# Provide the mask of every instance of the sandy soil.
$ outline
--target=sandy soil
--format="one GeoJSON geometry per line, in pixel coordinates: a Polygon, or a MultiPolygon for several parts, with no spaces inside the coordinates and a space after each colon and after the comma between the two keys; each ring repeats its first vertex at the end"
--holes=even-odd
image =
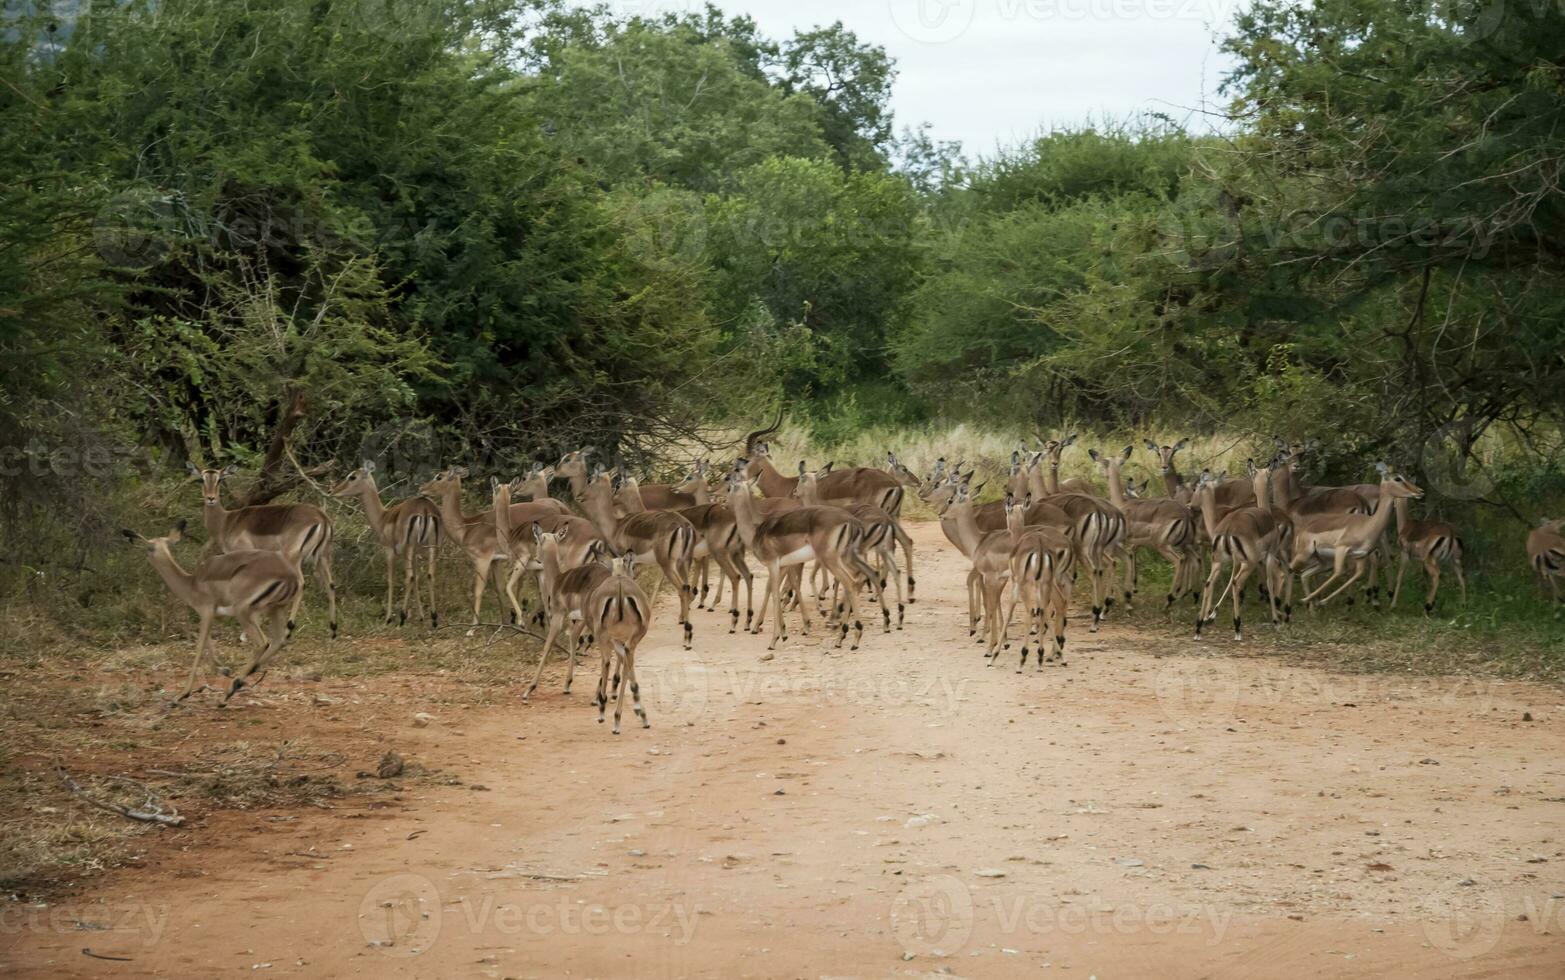
{"type": "Polygon", "coordinates": [[[1069,666],[1015,674],[1013,659],[990,669],[966,635],[962,560],[931,525],[911,527],[920,548],[920,598],[901,633],[869,632],[860,652],[833,651],[822,634],[793,639],[765,660],[766,637],[726,636],[720,616],[700,613],[695,652],[683,652],[666,606],[639,659],[653,728],[612,736],[590,709],[591,667],[566,697],[555,671],[530,705],[511,698],[414,727],[418,703],[394,704],[373,725],[406,756],[462,774],[463,786],[411,786],[387,809],[219,815],[179,846],[153,847],[143,868],[114,874],[56,908],[6,907],[0,927],[0,973],[23,976],[900,976],[1055,976],[1084,978],[1565,977],[1565,704],[1555,688],[1455,680],[1341,676],[1234,657],[1227,638],[1161,650],[1113,623],[1094,637],[1074,623],[1069,666]]]}

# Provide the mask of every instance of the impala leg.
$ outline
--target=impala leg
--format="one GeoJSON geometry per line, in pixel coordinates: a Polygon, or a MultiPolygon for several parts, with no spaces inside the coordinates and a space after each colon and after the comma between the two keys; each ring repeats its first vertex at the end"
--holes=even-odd
{"type": "Polygon", "coordinates": [[[1431,553],[1424,561],[1426,576],[1428,583],[1428,590],[1424,604],[1424,610],[1426,615],[1432,612],[1436,595],[1438,591],[1441,576],[1439,563],[1435,555],[1431,553]]]}
{"type": "Polygon", "coordinates": [[[1408,563],[1408,554],[1406,550],[1401,550],[1398,565],[1389,601],[1389,608],[1394,610],[1397,605],[1403,580],[1408,563]]]}
{"type": "Polygon", "coordinates": [[[247,662],[234,676],[227,691],[218,704],[224,707],[234,695],[245,686],[247,679],[259,670],[273,651],[274,645],[279,648],[287,632],[275,639],[269,638],[256,616],[253,609],[245,609],[237,615],[247,631],[254,634],[257,643],[247,662]]]}
{"type": "Polygon", "coordinates": [[[468,635],[474,635],[476,628],[481,621],[481,606],[484,591],[490,577],[489,571],[493,559],[489,557],[475,558],[475,571],[472,592],[472,617],[473,628],[468,635]]]}
{"type": "Polygon", "coordinates": [[[641,719],[643,729],[650,729],[650,723],[647,713],[642,704],[639,692],[639,684],[635,671],[635,655],[641,636],[633,638],[626,646],[624,656],[627,681],[631,693],[634,713],[641,719]]]}
{"type": "Polygon", "coordinates": [[[906,567],[905,571],[907,594],[907,604],[913,604],[915,600],[914,551],[912,540],[898,522],[894,529],[896,542],[902,549],[906,557],[906,567]]]}
{"type": "MultiPolygon", "coordinates": [[[[753,588],[754,578],[744,554],[740,553],[735,558],[735,565],[741,576],[746,586],[746,612],[745,619],[747,630],[754,613],[754,603],[753,588]]],[[[735,595],[737,599],[737,585],[735,595]]],[[[763,599],[763,613],[764,611],[764,597],[763,599]]]]}
{"type": "Polygon", "coordinates": [[[1202,601],[1199,607],[1196,623],[1195,634],[1198,639],[1201,635],[1202,628],[1212,612],[1212,608],[1217,595],[1215,589],[1222,570],[1223,563],[1214,549],[1210,571],[1204,587],[1202,601]]]}
{"type": "Polygon", "coordinates": [[[769,573],[758,613],[752,626],[747,624],[747,630],[753,635],[759,635],[764,625],[768,608],[772,603],[776,584],[769,573]]]}
{"type": "Polygon", "coordinates": [[[1467,604],[1467,588],[1460,552],[1453,559],[1453,570],[1456,576],[1460,590],[1460,598],[1461,604],[1465,607],[1467,604]]]}
{"type": "MultiPolygon", "coordinates": [[[[519,585],[527,570],[527,564],[525,560],[518,559],[512,562],[510,571],[506,578],[503,594],[512,611],[512,621],[519,624],[525,620],[524,609],[518,595],[519,585]]],[[[546,601],[540,604],[546,607],[546,601]]],[[[540,589],[540,598],[542,593],[540,589]]]]}
{"type": "Polygon", "coordinates": [[[1322,600],[1321,605],[1325,605],[1333,598],[1347,590],[1365,574],[1368,562],[1360,561],[1355,564],[1353,573],[1335,590],[1322,600]]]}
{"type": "MultiPolygon", "coordinates": [[[[532,681],[522,695],[522,701],[528,700],[538,687],[543,673],[553,647],[560,634],[563,622],[566,616],[550,610],[548,631],[540,655],[540,660],[532,681]]],[[[574,663],[574,649],[566,651],[567,659],[574,663]]]]}
{"type": "Polygon", "coordinates": [[[421,621],[424,615],[422,598],[419,588],[417,565],[417,549],[410,544],[405,549],[403,556],[404,569],[402,602],[399,618],[399,627],[405,626],[411,608],[414,620],[421,621]]]}
{"type": "Polygon", "coordinates": [[[1230,584],[1232,593],[1234,634],[1235,640],[1242,640],[1241,597],[1243,587],[1250,577],[1255,567],[1253,563],[1235,561],[1234,566],[1234,577],[1230,584]]]}
{"type": "MultiPolygon", "coordinates": [[[[772,638],[767,650],[774,650],[778,642],[786,642],[786,629],[783,621],[781,569],[780,564],[776,562],[768,563],[769,591],[772,595],[774,619],[772,638]]],[[[801,609],[805,604],[801,603],[801,609]]]]}
{"type": "Polygon", "coordinates": [[[1333,572],[1320,586],[1306,596],[1304,600],[1307,605],[1312,603],[1320,594],[1326,591],[1337,579],[1343,575],[1346,569],[1346,564],[1349,556],[1345,549],[1340,549],[1334,554],[1333,563],[1333,572]]]}
{"type": "Polygon", "coordinates": [[[616,683],[614,720],[612,733],[618,735],[621,731],[621,719],[625,699],[626,689],[631,686],[630,661],[628,649],[622,641],[615,639],[611,641],[615,659],[617,683],[616,683]]]}
{"type": "Polygon", "coordinates": [[[582,641],[582,637],[586,627],[585,619],[572,623],[569,632],[569,648],[567,652],[567,673],[563,690],[563,694],[570,694],[577,662],[577,657],[582,641]]]}
{"type": "Polygon", "coordinates": [[[427,553],[427,576],[429,592],[429,605],[430,623],[432,628],[438,628],[437,577],[438,546],[431,546],[427,553]]]}
{"type": "MultiPolygon", "coordinates": [[[[315,564],[315,574],[326,593],[328,603],[330,638],[335,639],[338,633],[337,599],[332,564],[332,550],[329,542],[318,555],[315,564]]],[[[291,614],[290,619],[294,618],[291,614]]]]}
{"type": "Polygon", "coordinates": [[[386,586],[383,621],[388,624],[392,621],[394,609],[396,558],[394,549],[390,547],[384,547],[383,552],[386,568],[386,586]]]}
{"type": "Polygon", "coordinates": [[[612,647],[607,639],[599,637],[596,644],[599,648],[600,654],[600,674],[595,699],[595,703],[598,709],[598,721],[600,725],[604,720],[608,697],[607,688],[611,662],[613,658],[612,647]]]}
{"type": "Polygon", "coordinates": [[[195,654],[185,687],[175,699],[176,703],[187,699],[194,689],[199,670],[209,642],[214,613],[210,611],[202,611],[201,616],[195,654]]]}

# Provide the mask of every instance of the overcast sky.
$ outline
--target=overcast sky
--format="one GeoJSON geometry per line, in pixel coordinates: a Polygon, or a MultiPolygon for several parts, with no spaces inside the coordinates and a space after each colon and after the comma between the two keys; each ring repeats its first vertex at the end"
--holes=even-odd
{"type": "MultiPolygon", "coordinates": [[[[796,29],[840,20],[863,40],[883,45],[899,67],[893,101],[899,127],[928,121],[936,138],[960,140],[969,156],[988,155],[998,143],[1011,144],[1043,129],[1106,116],[1123,117],[1145,110],[1163,111],[1197,129],[1204,124],[1194,112],[1214,105],[1224,62],[1213,39],[1231,20],[1238,0],[715,0],[725,12],[750,14],[770,37],[785,38],[796,29]]],[[[610,6],[622,13],[655,14],[701,10],[703,0],[611,0],[610,6]]]]}

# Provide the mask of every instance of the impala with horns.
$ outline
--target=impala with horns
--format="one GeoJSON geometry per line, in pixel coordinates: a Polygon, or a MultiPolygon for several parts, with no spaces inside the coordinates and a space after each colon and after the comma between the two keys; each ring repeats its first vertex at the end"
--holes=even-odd
{"type": "Polygon", "coordinates": [[[186,572],[172,555],[172,546],[181,540],[186,524],[183,520],[164,537],[148,539],[128,529],[121,531],[129,540],[148,545],[150,562],[172,593],[198,614],[200,621],[195,655],[185,687],[176,698],[176,704],[191,695],[203,660],[207,656],[212,624],[217,616],[227,616],[239,621],[258,646],[246,664],[233,678],[220,703],[224,705],[259,671],[264,670],[290,636],[287,624],[289,609],[303,589],[302,573],[295,557],[273,550],[238,549],[215,555],[201,562],[193,572],[186,572]]]}
{"type": "MultiPolygon", "coordinates": [[[[895,476],[877,468],[863,467],[832,471],[829,463],[817,487],[823,505],[840,505],[846,501],[875,505],[894,517],[900,514],[904,493],[903,485],[895,476]]],[[[761,441],[761,437],[775,432],[781,426],[782,414],[780,409],[772,426],[746,434],[744,454],[736,463],[736,470],[757,484],[764,496],[778,498],[794,497],[796,493],[798,478],[783,475],[772,462],[769,443],[761,441]]]]}
{"type": "MultiPolygon", "coordinates": [[[[253,505],[227,511],[221,504],[221,484],[238,470],[231,465],[223,469],[202,469],[186,464],[202,485],[203,521],[213,546],[220,552],[252,550],[280,552],[298,563],[300,567],[313,566],[317,578],[327,595],[330,635],[335,639],[338,629],[335,582],[332,572],[333,546],[333,526],[326,512],[316,505],[303,503],[253,505]]],[[[293,632],[303,595],[301,591],[295,595],[288,617],[288,630],[293,632]]]]}
{"type": "Polygon", "coordinates": [[[405,567],[402,601],[397,625],[404,625],[408,618],[410,599],[415,618],[422,619],[424,614],[418,582],[417,567],[421,551],[426,559],[430,626],[434,628],[439,626],[436,596],[438,550],[441,536],[441,526],[438,508],[426,499],[417,496],[387,507],[382,503],[374,475],[375,463],[364,459],[362,466],[334,486],[330,492],[333,497],[359,499],[365,511],[366,519],[381,547],[386,565],[385,623],[392,621],[397,560],[401,558],[405,567]]]}

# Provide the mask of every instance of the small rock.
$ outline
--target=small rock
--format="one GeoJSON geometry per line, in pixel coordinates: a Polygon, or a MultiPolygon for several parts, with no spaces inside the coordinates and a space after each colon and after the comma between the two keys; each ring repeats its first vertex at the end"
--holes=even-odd
{"type": "Polygon", "coordinates": [[[1198,870],[1211,870],[1211,867],[1205,864],[1199,863],[1195,863],[1191,865],[1191,869],[1198,870]]]}
{"type": "Polygon", "coordinates": [[[419,728],[427,727],[435,718],[431,715],[425,712],[418,712],[413,715],[413,726],[419,728]]]}
{"type": "Polygon", "coordinates": [[[468,787],[471,791],[482,792],[486,792],[490,791],[487,786],[480,784],[472,784],[468,787]]]}
{"type": "Polygon", "coordinates": [[[1522,719],[1523,722],[1532,722],[1534,719],[1530,712],[1524,712],[1522,719]]]}
{"type": "Polygon", "coordinates": [[[759,658],[761,662],[769,662],[775,660],[775,654],[770,652],[764,654],[759,658]]]}
{"type": "Polygon", "coordinates": [[[781,745],[786,744],[786,738],[779,738],[776,740],[776,744],[781,745]]]}
{"type": "Polygon", "coordinates": [[[904,952],[901,957],[903,961],[910,961],[915,959],[916,955],[912,952],[904,952]]]}
{"type": "Polygon", "coordinates": [[[1457,883],[1462,887],[1471,887],[1476,885],[1476,881],[1471,878],[1466,878],[1457,883]]]}
{"type": "Polygon", "coordinates": [[[774,791],[773,795],[780,796],[786,795],[785,790],[781,788],[774,791]]]}
{"type": "Polygon", "coordinates": [[[403,758],[394,750],[388,750],[379,762],[376,772],[379,778],[387,779],[397,777],[403,773],[405,766],[403,758]]]}
{"type": "Polygon", "coordinates": [[[990,868],[980,868],[975,873],[978,877],[987,878],[1002,878],[1006,877],[1006,872],[1000,869],[990,868]]]}
{"type": "Polygon", "coordinates": [[[1438,761],[1432,758],[1425,758],[1419,761],[1419,765],[1439,765],[1438,761]]]}
{"type": "Polygon", "coordinates": [[[1128,867],[1142,867],[1145,863],[1142,859],[1132,858],[1116,858],[1115,863],[1121,866],[1128,867]]]}

